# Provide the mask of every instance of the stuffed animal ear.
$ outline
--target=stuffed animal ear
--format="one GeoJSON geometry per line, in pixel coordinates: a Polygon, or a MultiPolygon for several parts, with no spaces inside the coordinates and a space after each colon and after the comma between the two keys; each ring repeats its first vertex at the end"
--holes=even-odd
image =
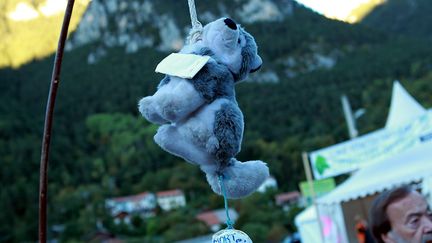
{"type": "Polygon", "coordinates": [[[256,55],[254,60],[251,66],[252,67],[250,71],[250,73],[256,72],[257,71],[261,68],[262,62],[262,60],[260,56],[258,55],[256,55]]]}

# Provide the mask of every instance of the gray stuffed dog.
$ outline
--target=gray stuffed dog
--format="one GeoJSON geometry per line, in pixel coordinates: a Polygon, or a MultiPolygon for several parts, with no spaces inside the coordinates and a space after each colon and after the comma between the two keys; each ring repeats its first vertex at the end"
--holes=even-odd
{"type": "Polygon", "coordinates": [[[230,18],[221,18],[204,26],[201,39],[196,43],[186,45],[179,53],[210,56],[209,60],[193,78],[187,79],[168,75],[161,81],[155,94],[141,99],[139,103],[139,111],[150,122],[161,125],[154,138],[155,142],[166,151],[180,157],[193,164],[199,165],[204,172],[211,187],[217,194],[222,194],[218,177],[222,175],[227,198],[241,198],[253,193],[269,175],[269,169],[263,161],[253,161],[241,162],[235,159],[240,150],[244,126],[243,115],[237,104],[234,87],[236,83],[245,79],[249,73],[256,71],[261,67],[262,61],[257,52],[257,46],[253,37],[230,18]]]}

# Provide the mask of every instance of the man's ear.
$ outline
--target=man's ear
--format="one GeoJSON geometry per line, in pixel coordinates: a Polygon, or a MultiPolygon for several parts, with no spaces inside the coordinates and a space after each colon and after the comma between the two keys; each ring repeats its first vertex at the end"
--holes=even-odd
{"type": "Polygon", "coordinates": [[[384,234],[381,234],[381,239],[386,243],[396,243],[396,241],[394,241],[394,238],[391,231],[388,232],[384,234]]]}
{"type": "Polygon", "coordinates": [[[258,55],[257,54],[251,66],[252,67],[250,71],[250,73],[252,73],[260,69],[262,64],[262,60],[260,56],[258,55]]]}

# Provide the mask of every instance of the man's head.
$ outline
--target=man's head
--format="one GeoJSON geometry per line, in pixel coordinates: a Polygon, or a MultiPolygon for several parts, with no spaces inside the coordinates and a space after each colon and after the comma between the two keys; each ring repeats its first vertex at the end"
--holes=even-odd
{"type": "Polygon", "coordinates": [[[426,201],[422,195],[408,186],[403,186],[385,192],[378,196],[374,201],[370,211],[371,225],[372,232],[378,243],[415,243],[432,242],[432,224],[430,211],[426,201]]]}

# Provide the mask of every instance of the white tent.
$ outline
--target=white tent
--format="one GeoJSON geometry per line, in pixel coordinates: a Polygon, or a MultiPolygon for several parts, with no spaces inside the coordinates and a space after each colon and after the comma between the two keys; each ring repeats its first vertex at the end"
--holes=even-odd
{"type": "MultiPolygon", "coordinates": [[[[355,173],[346,181],[324,197],[320,199],[320,203],[326,204],[339,203],[367,196],[401,184],[407,183],[427,177],[432,173],[432,144],[431,140],[432,132],[432,110],[427,110],[420,105],[401,85],[397,80],[393,85],[392,97],[389,114],[387,118],[386,126],[382,131],[388,134],[396,134],[400,130],[406,131],[410,130],[411,135],[416,133],[416,136],[412,137],[409,144],[405,144],[407,136],[397,136],[400,141],[395,140],[396,147],[404,147],[404,149],[396,149],[400,152],[395,153],[389,157],[368,165],[355,173]]],[[[364,138],[371,137],[367,133],[364,138]]],[[[387,147],[387,152],[390,152],[387,147]]]]}
{"type": "Polygon", "coordinates": [[[392,95],[390,108],[389,113],[385,127],[387,129],[392,129],[397,128],[409,123],[426,112],[426,109],[419,104],[401,85],[398,81],[395,81],[393,85],[392,95]]]}
{"type": "Polygon", "coordinates": [[[354,173],[351,177],[341,184],[331,192],[318,200],[319,204],[331,204],[345,202],[370,195],[404,184],[416,181],[419,181],[432,175],[432,141],[427,141],[418,146],[386,160],[369,166],[354,173]]]}
{"type": "MultiPolygon", "coordinates": [[[[343,223],[341,232],[345,232],[346,238],[339,242],[348,242],[355,241],[354,226],[353,218],[355,214],[365,217],[373,198],[371,195],[400,185],[417,181],[422,181],[432,190],[432,109],[426,110],[412,97],[402,87],[396,80],[393,86],[392,100],[385,128],[373,132],[352,140],[312,152],[310,156],[313,165],[321,164],[321,172],[314,167],[315,178],[323,178],[358,169],[351,177],[328,194],[318,200],[321,218],[321,208],[330,208],[337,209],[342,212],[342,220],[339,215],[334,217],[335,222],[343,223]]],[[[296,223],[300,233],[313,229],[310,214],[316,211],[308,209],[296,218],[296,223]],[[308,224],[302,224],[302,217],[309,216],[308,224]],[[310,227],[305,230],[301,227],[310,227]]],[[[315,214],[315,226],[318,225],[315,214]]],[[[307,235],[300,235],[307,238],[307,235]]]]}
{"type": "Polygon", "coordinates": [[[295,224],[298,229],[298,231],[302,240],[302,243],[317,243],[321,242],[320,229],[320,227],[317,220],[316,211],[314,207],[310,206],[303,211],[295,217],[295,224]]]}
{"type": "Polygon", "coordinates": [[[380,162],[400,153],[406,151],[419,145],[421,141],[432,137],[432,109],[426,110],[414,100],[398,82],[394,82],[392,100],[386,127],[364,135],[354,139],[314,151],[309,154],[315,179],[322,179],[353,171],[380,162]]]}
{"type": "MultiPolygon", "coordinates": [[[[359,212],[360,208],[369,206],[372,200],[370,196],[388,189],[404,184],[421,181],[427,184],[427,188],[422,191],[432,198],[432,141],[427,141],[416,147],[379,163],[361,169],[354,173],[351,177],[341,184],[331,192],[318,199],[318,205],[320,217],[324,234],[324,242],[350,242],[354,240],[352,229],[354,225],[353,217],[358,214],[367,217],[367,212],[359,212]]],[[[320,234],[320,227],[318,223],[315,206],[310,206],[296,216],[295,223],[297,227],[303,243],[317,243],[322,242],[320,234]]]]}
{"type": "Polygon", "coordinates": [[[347,237],[344,225],[344,221],[341,207],[337,204],[331,205],[318,205],[322,230],[322,234],[320,234],[320,226],[318,222],[317,217],[316,208],[313,206],[308,207],[298,215],[297,215],[295,219],[295,223],[301,238],[302,243],[318,243],[322,242],[335,243],[340,243],[347,242],[347,237]]]}
{"type": "Polygon", "coordinates": [[[405,151],[388,159],[361,169],[356,172],[348,179],[326,195],[318,199],[318,203],[321,207],[326,206],[331,207],[336,205],[342,209],[344,226],[348,241],[345,242],[351,242],[355,240],[355,216],[358,215],[365,219],[368,219],[368,211],[376,194],[403,184],[408,184],[414,182],[429,182],[429,187],[422,190],[430,196],[430,189],[432,174],[432,141],[428,140],[407,151],[405,151]]]}

